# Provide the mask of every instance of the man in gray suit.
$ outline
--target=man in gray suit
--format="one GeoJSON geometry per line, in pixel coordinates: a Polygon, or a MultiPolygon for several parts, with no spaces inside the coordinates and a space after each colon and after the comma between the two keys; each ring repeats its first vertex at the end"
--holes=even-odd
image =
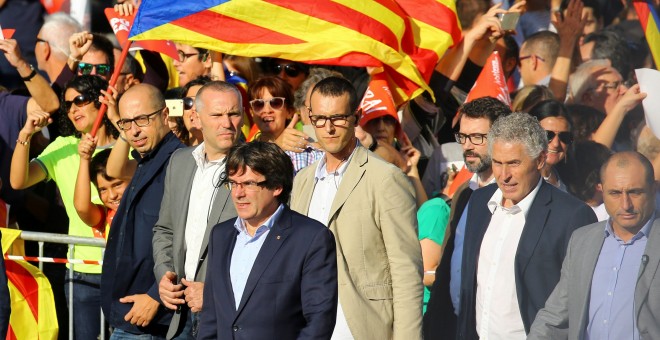
{"type": "Polygon", "coordinates": [[[660,339],[660,279],[656,275],[660,260],[660,222],[655,213],[655,185],[653,167],[645,157],[636,152],[623,152],[612,155],[601,169],[601,183],[606,210],[611,217],[608,221],[599,222],[576,230],[572,235],[562,268],[561,279],[534,321],[528,339],[660,339]]]}
{"type": "Polygon", "coordinates": [[[224,183],[225,175],[225,157],[230,148],[239,140],[243,114],[241,95],[237,88],[228,83],[216,81],[205,84],[198,92],[195,101],[198,118],[196,123],[203,133],[204,142],[197,146],[180,150],[172,155],[165,181],[165,188],[158,221],[154,228],[153,249],[155,266],[154,271],[156,278],[160,278],[159,287],[159,294],[165,306],[176,311],[169,328],[167,338],[187,339],[195,335],[198,317],[197,313],[201,311],[203,298],[203,287],[206,274],[206,258],[209,234],[213,226],[223,221],[236,217],[236,212],[224,183]]]}

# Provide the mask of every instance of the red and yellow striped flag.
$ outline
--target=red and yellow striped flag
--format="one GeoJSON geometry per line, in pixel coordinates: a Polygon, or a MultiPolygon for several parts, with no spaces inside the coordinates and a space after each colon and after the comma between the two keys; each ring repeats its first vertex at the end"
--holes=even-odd
{"type": "Polygon", "coordinates": [[[384,68],[395,102],[400,104],[426,90],[430,91],[427,83],[437,62],[447,49],[459,41],[461,34],[453,0],[318,0],[314,1],[276,0],[207,0],[193,1],[145,0],[138,11],[130,36],[131,40],[149,40],[168,39],[190,45],[236,55],[251,57],[273,57],[321,65],[368,66],[384,68]]]}
{"type": "Polygon", "coordinates": [[[659,32],[660,19],[651,2],[647,0],[635,0],[633,3],[643,29],[652,55],[657,69],[660,67],[660,30],[659,32]]]}

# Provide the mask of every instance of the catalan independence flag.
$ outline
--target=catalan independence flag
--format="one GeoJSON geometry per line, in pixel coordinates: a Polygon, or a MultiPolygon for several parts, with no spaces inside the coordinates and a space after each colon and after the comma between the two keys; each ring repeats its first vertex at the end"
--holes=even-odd
{"type": "Polygon", "coordinates": [[[382,67],[385,71],[395,102],[400,104],[426,90],[430,91],[427,83],[437,62],[446,50],[461,39],[461,31],[455,10],[454,0],[319,0],[311,1],[289,0],[204,0],[192,1],[144,0],[139,9],[130,34],[130,40],[160,40],[165,39],[230,54],[251,57],[273,57],[320,65],[365,66],[382,67]]]}
{"type": "Polygon", "coordinates": [[[647,0],[635,0],[633,3],[637,13],[644,32],[657,69],[660,67],[660,30],[659,32],[660,19],[651,2],[647,0]]]}

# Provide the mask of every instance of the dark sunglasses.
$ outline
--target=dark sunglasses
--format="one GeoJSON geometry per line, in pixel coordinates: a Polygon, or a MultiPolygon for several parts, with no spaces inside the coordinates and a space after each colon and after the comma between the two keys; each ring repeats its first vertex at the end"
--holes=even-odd
{"type": "Polygon", "coordinates": [[[296,77],[302,72],[300,68],[295,64],[276,64],[272,66],[272,70],[275,75],[279,75],[284,69],[284,73],[289,77],[296,77]]]}
{"type": "Polygon", "coordinates": [[[64,108],[65,112],[69,112],[72,105],[73,104],[74,104],[78,107],[82,107],[94,101],[93,97],[89,94],[84,93],[77,96],[70,101],[64,101],[64,108]]]}
{"type": "Polygon", "coordinates": [[[566,131],[557,133],[553,131],[546,130],[548,142],[550,142],[556,137],[554,136],[558,136],[560,141],[565,144],[571,144],[573,141],[573,137],[571,133],[566,131]]]}
{"type": "Polygon", "coordinates": [[[96,74],[102,76],[106,76],[110,74],[112,70],[111,66],[107,64],[94,64],[82,62],[78,62],[78,72],[82,74],[83,75],[87,75],[91,74],[93,69],[96,69],[96,74]]]}
{"type": "Polygon", "coordinates": [[[266,103],[268,103],[271,108],[276,110],[280,109],[284,106],[285,98],[281,97],[274,97],[268,100],[260,99],[255,99],[249,102],[252,109],[255,113],[261,112],[264,108],[266,103]]]}
{"type": "Polygon", "coordinates": [[[194,99],[196,98],[190,97],[186,97],[184,98],[183,99],[183,106],[184,110],[191,110],[194,104],[194,99]]]}

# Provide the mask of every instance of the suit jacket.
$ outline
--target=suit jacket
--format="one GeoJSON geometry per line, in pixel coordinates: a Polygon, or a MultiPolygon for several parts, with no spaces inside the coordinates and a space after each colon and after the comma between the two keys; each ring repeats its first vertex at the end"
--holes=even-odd
{"type": "MultiPolygon", "coordinates": [[[[545,302],[559,280],[562,261],[563,261],[570,236],[575,229],[596,222],[596,216],[591,208],[579,200],[543,181],[530,207],[516,253],[514,265],[516,290],[521,317],[527,334],[538,311],[544,306],[545,302]]],[[[462,264],[461,281],[461,295],[457,339],[478,339],[476,328],[476,312],[475,307],[477,282],[476,278],[479,255],[481,244],[492,215],[486,204],[498,188],[495,183],[473,192],[469,204],[462,264]]]]}
{"type": "Polygon", "coordinates": [[[249,275],[237,310],[230,275],[231,259],[238,233],[234,225],[236,218],[215,226],[210,236],[208,273],[204,288],[204,302],[200,321],[198,339],[244,339],[248,340],[271,339],[330,339],[334,328],[337,310],[337,269],[334,237],[330,231],[320,223],[284,207],[282,213],[275,222],[261,248],[249,275]]]}
{"type": "MultiPolygon", "coordinates": [[[[594,271],[605,237],[604,233],[606,220],[580,229],[575,232],[571,238],[566,257],[562,266],[561,279],[548,299],[544,308],[540,310],[532,326],[528,339],[583,339],[588,323],[590,290],[594,271]]],[[[641,264],[639,277],[634,294],[634,313],[640,334],[643,339],[660,339],[660,277],[658,270],[660,259],[660,217],[653,222],[644,254],[648,255],[648,261],[645,266],[641,264]]]]}
{"type": "MultiPolygon", "coordinates": [[[[153,243],[154,273],[158,282],[168,270],[177,273],[179,280],[186,275],[184,270],[186,250],[185,232],[188,213],[188,208],[194,176],[197,169],[197,165],[192,155],[195,146],[179,150],[172,155],[165,178],[165,186],[158,221],[154,227],[153,243]]],[[[220,185],[217,189],[211,209],[199,255],[199,259],[194,280],[205,282],[207,263],[206,259],[209,236],[212,227],[220,222],[236,217],[236,211],[230,199],[230,194],[225,185],[220,185]]],[[[185,305],[174,314],[167,335],[168,340],[173,338],[179,329],[184,325],[189,310],[185,305]]]]}
{"type": "Polygon", "coordinates": [[[133,155],[139,163],[137,170],[122,197],[120,205],[113,220],[104,256],[101,284],[101,303],[105,317],[112,326],[134,334],[164,335],[171,320],[171,311],[160,305],[158,313],[147,327],[139,327],[124,320],[124,317],[134,305],[118,302],[121,297],[137,294],[148,294],[152,299],[161,302],[158,290],[158,283],[153,272],[154,261],[152,248],[153,228],[157,220],[160,207],[160,201],[163,195],[165,175],[170,157],[174,151],[184,146],[173,133],[168,133],[152,152],[142,157],[134,150],[133,155]]]}
{"type": "Polygon", "coordinates": [[[469,180],[460,186],[456,191],[453,197],[448,231],[446,236],[442,257],[440,263],[436,269],[436,279],[433,284],[430,298],[427,305],[427,309],[423,319],[423,326],[424,338],[429,339],[455,339],[456,333],[457,318],[454,312],[450,291],[451,267],[451,260],[455,247],[454,243],[456,231],[459,222],[465,208],[473,191],[469,186],[469,180]]]}
{"type": "MultiPolygon", "coordinates": [[[[340,302],[352,334],[356,339],[402,339],[409,340],[421,338],[422,303],[423,292],[421,248],[417,237],[416,206],[413,186],[401,170],[379,158],[359,145],[348,164],[330,209],[328,226],[335,236],[337,245],[337,258],[340,302]]],[[[315,171],[319,161],[299,172],[295,178],[291,204],[292,209],[307,216],[315,184],[315,171]]]]}

